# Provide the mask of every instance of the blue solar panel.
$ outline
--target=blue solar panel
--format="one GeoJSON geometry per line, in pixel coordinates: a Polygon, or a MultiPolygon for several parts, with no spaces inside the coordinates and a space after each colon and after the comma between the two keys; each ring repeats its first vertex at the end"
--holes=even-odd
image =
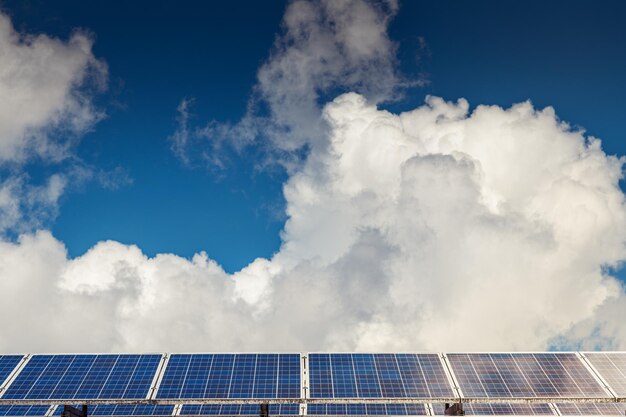
{"type": "MultiPolygon", "coordinates": [[[[495,403],[488,404],[474,403],[464,403],[463,408],[466,415],[525,415],[529,416],[534,415],[555,415],[548,404],[541,403],[525,404],[517,404],[495,403]]],[[[434,415],[444,415],[444,404],[433,404],[434,415]]]]}
{"type": "Polygon", "coordinates": [[[185,355],[171,355],[157,394],[157,398],[179,398],[183,399],[202,398],[300,398],[300,356],[296,354],[187,354],[185,355]]]}
{"type": "Polygon", "coordinates": [[[533,354],[485,353],[483,354],[447,354],[449,361],[463,394],[467,398],[538,398],[553,397],[608,398],[608,395],[576,355],[569,353],[543,353],[533,354]]]}
{"type": "Polygon", "coordinates": [[[142,399],[147,395],[162,355],[34,355],[4,394],[2,399],[142,399]]]}
{"type": "MultiPolygon", "coordinates": [[[[110,416],[171,416],[174,408],[173,405],[138,404],[129,404],[127,405],[120,404],[116,405],[101,405],[89,406],[88,413],[89,415],[110,416]]],[[[58,408],[62,411],[62,405],[58,408]]]]}
{"type": "MultiPolygon", "coordinates": [[[[181,415],[253,415],[258,416],[260,412],[260,406],[257,404],[224,404],[222,405],[216,404],[214,405],[183,405],[181,411],[181,415]]],[[[299,404],[269,404],[269,415],[299,415],[299,404]]]]}
{"type": "Polygon", "coordinates": [[[50,407],[46,405],[43,406],[39,405],[0,405],[0,416],[44,416],[50,407]]]}
{"type": "Polygon", "coordinates": [[[307,410],[308,415],[381,415],[394,416],[417,415],[426,415],[427,413],[424,404],[309,404],[307,410]]]}
{"type": "Polygon", "coordinates": [[[439,357],[435,354],[309,354],[310,380],[310,398],[427,398],[438,397],[453,398],[454,394],[447,378],[439,357]]]}
{"type": "Polygon", "coordinates": [[[2,385],[11,373],[19,363],[23,357],[19,355],[0,355],[0,385],[2,385]]]}

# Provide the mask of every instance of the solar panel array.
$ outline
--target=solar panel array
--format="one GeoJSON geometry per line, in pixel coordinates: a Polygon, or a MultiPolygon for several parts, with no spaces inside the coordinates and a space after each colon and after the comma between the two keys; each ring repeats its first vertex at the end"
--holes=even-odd
{"type": "Polygon", "coordinates": [[[443,414],[443,402],[463,402],[466,415],[624,415],[626,409],[626,352],[591,352],[587,353],[531,353],[367,354],[363,353],[257,354],[152,354],[18,355],[0,355],[0,416],[59,416],[63,407],[50,404],[89,404],[89,414],[97,416],[242,415],[259,415],[259,403],[270,402],[270,415],[285,416],[302,414],[328,416],[333,415],[394,416],[443,414]],[[302,408],[300,402],[309,404],[302,408]]]}

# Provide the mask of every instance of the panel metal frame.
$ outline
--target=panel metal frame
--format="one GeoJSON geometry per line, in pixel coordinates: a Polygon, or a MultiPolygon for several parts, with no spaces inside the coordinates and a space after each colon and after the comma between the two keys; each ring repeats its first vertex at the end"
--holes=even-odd
{"type": "MultiPolygon", "coordinates": [[[[309,368],[308,363],[309,357],[308,353],[300,353],[300,366],[301,370],[300,374],[301,388],[301,398],[309,398],[309,390],[310,386],[309,375],[309,368]]],[[[299,409],[299,415],[308,415],[308,410],[307,403],[301,403],[299,409]]]]}
{"type": "Polygon", "coordinates": [[[158,390],[162,381],[171,355],[167,353],[163,353],[161,360],[158,366],[152,381],[151,386],[145,399],[154,399],[158,393],[158,390]]]}

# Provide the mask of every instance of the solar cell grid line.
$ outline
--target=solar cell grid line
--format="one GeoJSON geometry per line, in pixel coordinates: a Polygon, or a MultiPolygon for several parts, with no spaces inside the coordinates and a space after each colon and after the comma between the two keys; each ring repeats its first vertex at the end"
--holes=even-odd
{"type": "Polygon", "coordinates": [[[618,397],[626,398],[626,352],[581,352],[581,355],[588,361],[603,380],[618,397]]]}
{"type": "Polygon", "coordinates": [[[622,403],[555,403],[562,416],[589,415],[618,415],[623,416],[626,412],[626,404],[622,403]]]}
{"type": "Polygon", "coordinates": [[[480,353],[472,354],[452,353],[447,356],[465,398],[610,398],[605,390],[575,354],[571,353],[480,353]]]}

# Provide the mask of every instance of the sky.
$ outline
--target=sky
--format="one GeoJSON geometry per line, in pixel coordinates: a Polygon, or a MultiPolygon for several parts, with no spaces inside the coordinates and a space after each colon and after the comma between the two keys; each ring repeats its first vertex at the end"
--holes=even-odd
{"type": "Polygon", "coordinates": [[[626,107],[626,35],[624,2],[367,1],[209,2],[0,1],[0,315],[15,318],[1,323],[0,351],[108,351],[341,350],[352,351],[626,349],[626,269],[626,211],[623,174],[626,151],[622,122],[626,107]],[[63,335],[67,328],[88,336],[77,345],[63,335]]]}

